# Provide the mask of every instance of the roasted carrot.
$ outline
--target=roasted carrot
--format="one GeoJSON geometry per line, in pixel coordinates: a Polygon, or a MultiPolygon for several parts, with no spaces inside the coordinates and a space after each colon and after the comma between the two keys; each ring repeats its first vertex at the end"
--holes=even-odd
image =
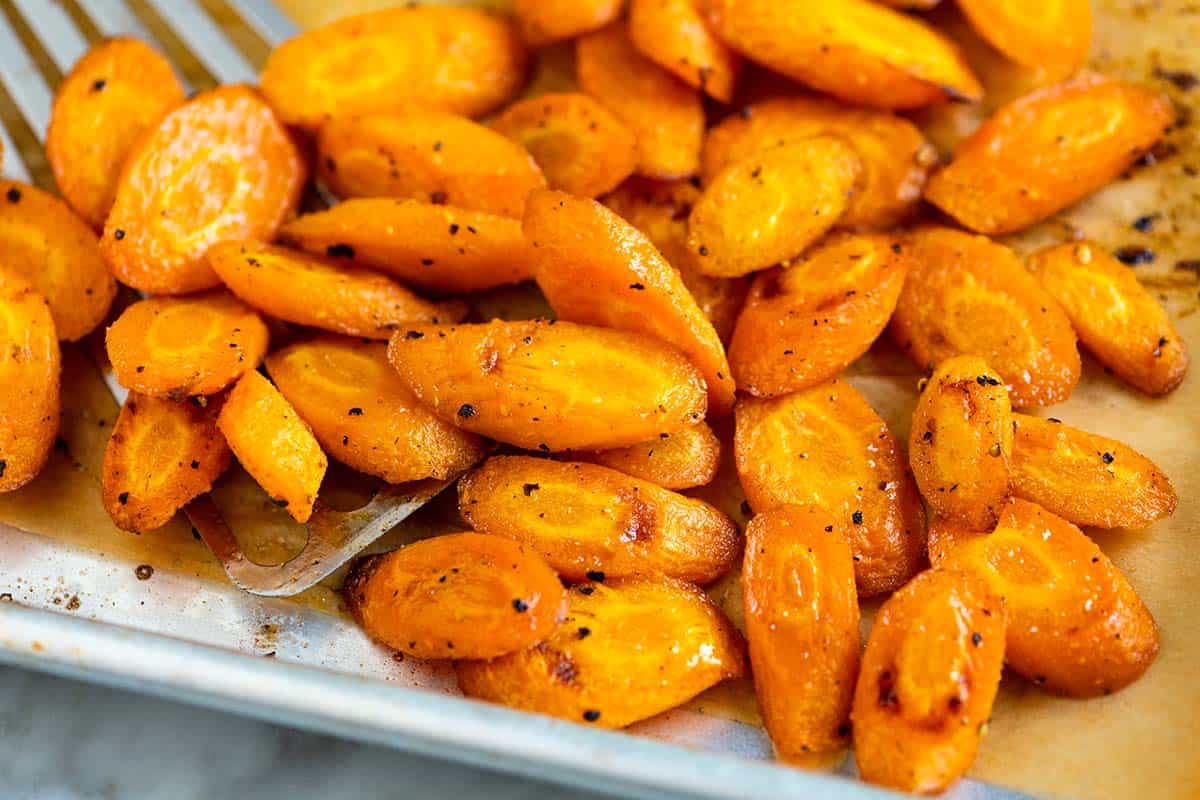
{"type": "Polygon", "coordinates": [[[700,423],[637,445],[614,449],[571,453],[572,457],[598,464],[653,483],[668,489],[688,489],[708,484],[716,474],[720,463],[720,441],[708,424],[700,423]]]}
{"type": "Polygon", "coordinates": [[[721,102],[730,102],[740,67],[740,57],[713,33],[706,18],[708,0],[631,0],[628,18],[630,38],[639,51],[688,84],[703,91],[721,102]]]}

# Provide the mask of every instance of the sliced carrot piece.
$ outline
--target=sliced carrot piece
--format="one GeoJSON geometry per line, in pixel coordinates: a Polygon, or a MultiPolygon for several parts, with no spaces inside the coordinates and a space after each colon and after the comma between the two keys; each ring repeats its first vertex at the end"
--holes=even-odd
{"type": "Polygon", "coordinates": [[[1026,263],[1039,282],[1063,307],[1083,345],[1122,379],[1147,394],[1158,396],[1172,392],[1185,377],[1189,361],[1186,345],[1161,304],[1139,281],[1134,271],[1094,243],[1085,241],[1049,247],[1033,254],[1026,263]]]}
{"type": "Polygon", "coordinates": [[[774,0],[710,0],[714,25],[719,36],[730,46],[769,68],[851,104],[888,109],[912,109],[955,98],[979,101],[984,91],[954,44],[918,19],[883,7],[869,0],[843,0],[835,4],[806,4],[803,8],[774,0]]]}
{"type": "Polygon", "coordinates": [[[720,462],[720,440],[707,424],[701,423],[670,434],[663,434],[652,440],[628,447],[606,450],[573,453],[572,457],[604,466],[669,489],[688,489],[708,484],[716,475],[720,462]]]}
{"type": "Polygon", "coordinates": [[[736,525],[724,514],[701,500],[690,498],[596,464],[569,463],[523,456],[496,456],[459,483],[459,510],[475,530],[518,540],[544,556],[560,575],[579,582],[597,575],[615,577],[662,574],[699,584],[709,584],[729,571],[740,553],[741,543],[736,525]]]}
{"type": "Polygon", "coordinates": [[[988,235],[1022,230],[1089,196],[1120,176],[1159,140],[1176,118],[1167,95],[1087,71],[1063,83],[1038,89],[1001,108],[959,145],[952,162],[929,180],[924,197],[969,229],[988,235]]]}
{"type": "Polygon", "coordinates": [[[781,759],[802,765],[814,762],[814,756],[836,752],[849,745],[850,712],[860,653],[859,610],[851,549],[843,531],[836,528],[835,518],[816,507],[783,506],[754,517],[747,526],[745,560],[741,580],[744,601],[745,627],[755,688],[767,730],[781,759]]]}
{"type": "Polygon", "coordinates": [[[518,92],[526,77],[527,55],[511,20],[481,9],[409,4],[348,17],[299,35],[276,48],[268,59],[261,76],[262,92],[287,124],[312,129],[334,117],[368,113],[388,113],[415,107],[438,109],[478,117],[502,104],[518,92]]]}
{"type": "Polygon", "coordinates": [[[506,216],[520,217],[526,195],[533,189],[546,186],[546,181],[530,153],[506,137],[465,117],[441,111],[415,109],[401,113],[337,117],[322,125],[318,132],[319,176],[340,197],[394,197],[441,203],[506,216]]]}
{"type": "Polygon", "coordinates": [[[213,411],[187,401],[179,402],[131,392],[123,406],[105,450],[101,470],[101,489],[105,510],[116,525],[123,530],[140,533],[161,528],[188,502],[211,489],[213,482],[229,468],[232,454],[217,426],[213,411]]]}
{"type": "Polygon", "coordinates": [[[854,696],[853,715],[856,760],[861,777],[870,782],[903,791],[924,794],[938,794],[964,775],[973,762],[997,693],[1005,657],[1005,623],[1002,603],[979,578],[965,572],[936,569],[922,573],[883,604],[869,636],[854,696]]]}
{"type": "Polygon", "coordinates": [[[517,219],[418,201],[381,198],[357,198],[342,202],[327,211],[307,214],[282,227],[281,236],[286,241],[308,251],[388,273],[401,280],[438,292],[468,292],[522,281],[533,277],[532,256],[517,219]]]}
{"type": "Polygon", "coordinates": [[[513,11],[525,41],[532,46],[539,46],[576,37],[599,29],[616,20],[620,15],[625,2],[621,0],[513,0],[513,11]]]}
{"type": "Polygon", "coordinates": [[[624,23],[616,23],[600,31],[583,36],[576,42],[576,67],[578,80],[583,89],[606,107],[632,130],[637,140],[639,174],[665,179],[687,177],[697,172],[705,125],[701,98],[698,92],[637,51],[630,40],[624,23]]]}
{"type": "Polygon", "coordinates": [[[648,238],[597,201],[544,189],[530,194],[522,228],[536,256],[538,285],[559,317],[570,321],[643,333],[674,345],[691,358],[706,379],[709,397],[708,408],[713,415],[725,415],[733,405],[734,385],[721,340],[686,288],[678,272],[670,266],[648,238]]]}
{"type": "Polygon", "coordinates": [[[421,404],[388,363],[385,344],[328,336],[296,343],[271,353],[265,362],[272,381],[312,431],[326,453],[348,466],[394,484],[428,478],[449,479],[481,460],[487,450],[481,439],[442,420],[421,404]]]}
{"type": "Polygon", "coordinates": [[[946,540],[940,566],[974,572],[984,579],[1002,599],[1007,609],[1007,661],[1012,670],[1051,691],[1077,697],[1097,696],[1119,690],[1141,676],[1157,656],[1159,639],[1154,619],[1126,578],[1099,548],[1075,526],[1035,504],[1013,498],[992,533],[977,533],[952,526],[941,535],[946,540]]]}
{"type": "Polygon", "coordinates": [[[427,659],[488,659],[527,649],[552,634],[566,612],[566,592],[553,570],[532,551],[510,540],[467,532],[442,535],[413,543],[386,554],[368,556],[358,561],[347,578],[344,593],[352,615],[371,638],[412,657],[427,659]]]}
{"type": "Polygon", "coordinates": [[[409,322],[456,322],[466,315],[466,305],[459,300],[439,304],[425,300],[388,278],[375,272],[336,265],[329,260],[296,251],[255,242],[230,242],[219,243],[208,251],[208,261],[228,288],[242,300],[270,315],[286,321],[355,336],[387,340],[400,325],[409,322]]]}
{"type": "Polygon", "coordinates": [[[1177,496],[1167,476],[1150,460],[1132,448],[1116,440],[1094,434],[1054,421],[1018,414],[1016,420],[1012,464],[1013,494],[1034,502],[1077,525],[1105,528],[1141,528],[1170,515],[1176,507],[1177,496]]]}
{"type": "Polygon", "coordinates": [[[486,324],[447,326],[420,325],[396,333],[389,346],[389,359],[418,398],[443,418],[462,428],[524,448],[545,451],[612,448],[632,445],[696,424],[704,417],[706,402],[705,384],[698,370],[678,350],[645,335],[562,322],[545,321],[497,322],[486,324]]]}
{"type": "Polygon", "coordinates": [[[816,505],[832,513],[853,547],[858,594],[865,597],[897,589],[920,569],[925,555],[924,512],[917,490],[893,434],[858,391],[840,380],[770,400],[742,397],[735,408],[736,426],[734,448],[737,472],[751,507],[758,514],[783,505],[816,505]]]}
{"type": "Polygon", "coordinates": [[[628,21],[630,38],[635,46],[646,56],[688,84],[705,92],[717,100],[728,103],[732,97],[735,82],[740,69],[740,57],[713,33],[705,16],[708,0],[631,0],[628,21]]]}
{"type": "Polygon", "coordinates": [[[792,141],[823,135],[834,135],[844,138],[852,145],[862,164],[860,180],[838,225],[842,227],[882,229],[889,228],[911,216],[920,200],[929,169],[938,161],[937,152],[915,125],[905,118],[885,112],[853,108],[820,97],[789,97],[773,99],[743,107],[740,113],[728,116],[707,133],[702,154],[701,175],[708,184],[726,167],[765,149],[792,141]]]}
{"type": "Polygon", "coordinates": [[[309,520],[327,465],[327,460],[311,430],[281,393],[261,373],[250,371],[243,375],[231,391],[218,416],[217,424],[239,462],[275,503],[284,507],[296,521],[303,523],[309,520]]]}
{"type": "Polygon", "coordinates": [[[221,282],[203,257],[210,246],[223,240],[272,239],[283,220],[295,211],[306,177],[306,167],[289,133],[257,94],[246,86],[225,86],[202,93],[169,114],[133,148],[122,172],[113,207],[106,221],[100,245],[118,280],[142,291],[164,294],[183,293],[214,287],[221,282]]]}
{"type": "Polygon", "coordinates": [[[581,196],[594,197],[612,190],[634,171],[637,165],[637,139],[627,126],[590,96],[579,93],[549,93],[513,104],[490,123],[495,130],[517,142],[530,152],[544,173],[550,187],[581,196]]]}
{"type": "Polygon", "coordinates": [[[101,229],[112,206],[122,166],[140,138],[167,113],[184,102],[186,93],[170,64],[162,55],[138,38],[118,37],[94,45],[73,67],[56,92],[46,138],[46,152],[57,185],[65,200],[93,229],[101,229]]]}
{"type": "Polygon", "coordinates": [[[12,491],[21,487],[37,476],[48,457],[59,427],[60,393],[60,349],[48,303],[25,279],[3,267],[0,271],[0,384],[3,388],[4,400],[0,404],[0,493],[12,491]]]}
{"type": "Polygon", "coordinates": [[[1013,449],[1013,419],[1010,401],[1002,380],[982,359],[975,356],[956,356],[942,362],[924,387],[913,414],[908,450],[916,481],[925,499],[940,515],[957,519],[978,530],[994,525],[1011,491],[1010,466],[1013,449]]]}
{"type": "Polygon", "coordinates": [[[1093,15],[1090,0],[1051,0],[1045,3],[1038,0],[959,0],[958,4],[971,24],[992,46],[1020,64],[1050,69],[1054,79],[1066,78],[1084,66],[1091,46],[1093,15]]]}
{"type": "Polygon", "coordinates": [[[569,593],[567,618],[547,640],[530,649],[487,661],[455,661],[459,686],[465,695],[511,707],[608,728],[620,728],[675,707],[725,679],[739,677],[745,673],[744,643],[733,625],[701,590],[681,581],[661,578],[616,580],[575,586],[569,593]]]}
{"type": "Polygon", "coordinates": [[[49,304],[58,336],[65,341],[76,341],[95,329],[106,318],[117,290],[116,283],[97,245],[97,236],[66,204],[49,194],[27,184],[0,179],[0,249],[4,254],[4,268],[27,279],[49,304]]]}
{"type": "Polygon", "coordinates": [[[721,171],[710,183],[692,209],[688,219],[688,245],[693,254],[695,267],[706,274],[724,277],[744,275],[796,257],[834,226],[844,213],[861,172],[861,162],[854,148],[844,139],[826,136],[800,140],[757,152],[721,171]]]}
{"type": "Polygon", "coordinates": [[[887,236],[846,234],[828,238],[792,266],[759,273],[754,280],[731,341],[728,355],[738,387],[756,396],[771,397],[817,385],[833,377],[866,352],[885,329],[898,300],[910,264],[896,250],[897,240],[887,236]]]}
{"type": "Polygon", "coordinates": [[[268,345],[268,330],[261,317],[227,292],[216,291],[184,297],[157,297],[139,301],[126,308],[108,330],[106,337],[107,352],[117,379],[122,386],[142,394],[179,400],[189,396],[215,394],[236,381],[242,374],[255,370],[262,360],[268,345]]]}
{"type": "Polygon", "coordinates": [[[1074,332],[1067,315],[1051,295],[1026,271],[1013,251],[988,239],[945,228],[921,228],[907,236],[903,248],[913,266],[903,288],[889,331],[894,341],[921,367],[930,369],[944,359],[959,354],[978,354],[1005,380],[1014,407],[1049,405],[1066,400],[1077,383],[1082,369],[1074,332]]]}

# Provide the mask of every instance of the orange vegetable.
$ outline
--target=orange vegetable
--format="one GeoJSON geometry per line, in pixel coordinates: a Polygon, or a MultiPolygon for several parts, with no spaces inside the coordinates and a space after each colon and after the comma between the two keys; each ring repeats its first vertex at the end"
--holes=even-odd
{"type": "Polygon", "coordinates": [[[976,356],[956,356],[941,363],[924,388],[914,409],[908,448],[914,474],[922,495],[938,514],[956,519],[976,529],[983,529],[994,525],[1010,493],[1010,462],[1012,458],[1014,422],[1009,397],[998,374],[976,356]]]}
{"type": "Polygon", "coordinates": [[[36,477],[47,459],[59,427],[60,394],[60,350],[51,313],[45,299],[23,278],[0,266],[0,378],[4,399],[0,404],[0,494],[18,489],[36,477]]]}
{"type": "Polygon", "coordinates": [[[1022,230],[1078,202],[1120,176],[1159,140],[1175,119],[1174,109],[1166,95],[1087,71],[1063,83],[1038,89],[1004,106],[959,145],[952,162],[929,180],[924,197],[969,229],[990,235],[1022,230]]]}
{"type": "Polygon", "coordinates": [[[282,227],[281,238],[307,251],[382,271],[402,280],[438,292],[468,292],[518,282],[532,277],[532,254],[521,232],[519,220],[481,212],[415,201],[380,198],[358,198],[345,201],[328,210],[305,215],[282,227]]]}
{"type": "Polygon", "coordinates": [[[154,297],[131,304],[107,330],[106,341],[108,355],[118,381],[124,387],[143,394],[180,400],[187,396],[215,394],[236,381],[240,376],[257,368],[266,352],[268,344],[268,329],[259,316],[227,292],[218,291],[183,297],[154,297]]]}
{"type": "Polygon", "coordinates": [[[888,109],[908,109],[926,106],[951,98],[977,101],[984,91],[955,46],[919,19],[891,10],[869,0],[843,0],[837,3],[807,4],[802,8],[772,0],[710,0],[715,31],[730,46],[773,70],[852,104],[888,109]]]}
{"type": "Polygon", "coordinates": [[[458,8],[413,4],[351,16],[303,33],[273,50],[262,71],[262,92],[287,124],[312,129],[332,118],[367,113],[390,113],[419,106],[477,117],[501,105],[518,92],[526,77],[527,56],[511,20],[478,8],[458,8]]]}
{"type": "Polygon", "coordinates": [[[722,344],[716,332],[686,288],[678,272],[671,267],[648,238],[611,211],[594,201],[548,190],[531,193],[522,228],[536,256],[538,285],[559,317],[570,321],[639,332],[674,345],[690,357],[703,374],[708,388],[708,409],[714,415],[724,415],[733,406],[734,386],[722,344]]]}
{"type": "Polygon", "coordinates": [[[550,93],[512,104],[492,122],[492,128],[523,146],[540,166],[551,188],[586,197],[594,197],[610,191],[633,172],[637,165],[637,141],[632,131],[614,115],[588,95],[577,93],[550,93]]]}
{"type": "Polygon", "coordinates": [[[725,168],[763,150],[789,142],[824,135],[842,136],[854,149],[862,165],[860,180],[838,225],[842,227],[882,229],[890,227],[911,216],[920,200],[929,168],[938,162],[937,152],[914,124],[905,118],[884,112],[852,108],[825,98],[798,96],[769,100],[744,107],[740,113],[728,116],[707,133],[702,154],[701,175],[708,184],[725,168]]]}
{"type": "Polygon", "coordinates": [[[969,573],[936,569],[922,573],[883,604],[867,642],[853,703],[855,754],[860,775],[867,781],[899,790],[924,794],[939,793],[965,774],[972,763],[994,704],[1005,656],[1005,625],[1002,605],[984,582],[969,573]]]}
{"type": "Polygon", "coordinates": [[[402,483],[426,478],[449,479],[482,459],[487,449],[481,439],[441,420],[420,403],[388,363],[385,344],[338,337],[327,336],[292,344],[269,355],[266,360],[267,369],[278,390],[312,429],[317,441],[330,456],[359,471],[379,477],[390,483],[402,483]]]}
{"type": "Polygon", "coordinates": [[[1083,345],[1122,379],[1147,394],[1158,396],[1172,392],[1184,378],[1189,362],[1186,345],[1163,307],[1139,281],[1134,271],[1093,243],[1087,241],[1053,246],[1036,252],[1027,262],[1029,268],[1048,292],[1062,305],[1083,345]]]}
{"type": "Polygon", "coordinates": [[[530,153],[502,135],[467,118],[441,111],[415,109],[400,113],[337,117],[322,125],[318,133],[319,175],[326,185],[341,197],[394,197],[441,203],[506,216],[520,217],[528,191],[547,185],[545,179],[530,153]]]}
{"type": "Polygon", "coordinates": [[[311,430],[281,393],[257,371],[250,371],[241,377],[229,394],[219,413],[217,424],[239,462],[276,504],[283,506],[297,522],[308,522],[327,466],[327,460],[311,430]]]}
{"type": "Polygon", "coordinates": [[[715,36],[705,18],[708,0],[631,0],[628,21],[630,39],[640,52],[688,84],[705,92],[721,102],[730,103],[740,66],[740,58],[715,36]]]}
{"type": "Polygon", "coordinates": [[[817,505],[832,514],[852,545],[859,594],[864,597],[891,591],[901,586],[921,568],[925,556],[924,513],[915,485],[888,426],[852,386],[835,379],[819,386],[770,400],[743,397],[737,404],[734,449],[738,475],[754,513],[761,513],[782,505],[817,505]]]}
{"type": "Polygon", "coordinates": [[[982,236],[974,236],[946,228],[917,229],[907,237],[903,248],[913,266],[903,288],[889,331],[893,339],[919,366],[930,369],[945,358],[960,354],[980,355],[1005,380],[1014,407],[1049,405],[1066,400],[1078,381],[1081,368],[1074,332],[1064,311],[1026,270],[1011,250],[982,236]]]}
{"type": "Polygon", "coordinates": [[[164,115],[184,102],[186,93],[167,59],[141,40],[133,37],[118,37],[95,44],[73,67],[56,91],[46,138],[46,153],[59,190],[74,210],[94,229],[101,230],[113,202],[122,166],[139,139],[157,124],[164,115]]]}
{"type": "Polygon", "coordinates": [[[1015,499],[1010,502],[992,533],[980,534],[952,524],[938,535],[942,538],[940,566],[974,572],[987,581],[1007,607],[1007,663],[1016,672],[1052,692],[1085,698],[1117,691],[1140,677],[1158,654],[1159,638],[1153,618],[1123,574],[1079,528],[1030,502],[1015,499]]]}
{"type": "Polygon", "coordinates": [[[1092,39],[1092,10],[1090,0],[1051,0],[1045,3],[1038,0],[959,0],[958,4],[971,24],[992,46],[1020,64],[1045,69],[1057,79],[1067,78],[1086,63],[1092,39]]]}
{"type": "Polygon", "coordinates": [[[624,5],[624,0],[513,0],[513,11],[524,39],[530,46],[539,46],[571,38],[602,28],[618,18],[624,5]]]}
{"type": "Polygon", "coordinates": [[[139,533],[154,530],[164,525],[188,502],[211,489],[213,483],[230,466],[231,452],[218,428],[212,411],[190,402],[178,402],[131,392],[122,408],[105,451],[101,471],[101,490],[105,509],[115,524],[123,530],[139,533]]]}
{"type": "Polygon", "coordinates": [[[476,531],[516,539],[544,557],[567,580],[581,581],[598,575],[619,578],[636,575],[661,574],[699,584],[709,584],[730,570],[741,551],[740,537],[734,522],[712,506],[601,466],[583,463],[567,463],[525,456],[496,456],[459,482],[459,511],[476,531]]]}
{"type": "Polygon", "coordinates": [[[3,268],[26,279],[49,304],[58,336],[65,341],[77,341],[95,329],[106,318],[117,289],[116,283],[99,250],[95,233],[61,201],[49,194],[24,183],[0,179],[0,250],[3,254],[3,268]]]}
{"type": "Polygon", "coordinates": [[[621,728],[679,705],[718,682],[745,674],[744,645],[736,629],[700,589],[680,581],[661,579],[629,579],[576,586],[569,593],[567,618],[548,639],[528,650],[487,661],[456,661],[458,684],[465,695],[521,709],[609,728],[621,728]]]}
{"type": "Polygon", "coordinates": [[[576,67],[578,80],[583,89],[625,123],[635,135],[638,149],[638,173],[652,177],[663,178],[687,177],[697,172],[705,125],[702,102],[698,92],[637,51],[630,40],[624,23],[615,23],[600,31],[580,37],[576,44],[576,67]]]}
{"type": "Polygon", "coordinates": [[[158,126],[141,138],[126,160],[100,245],[118,280],[142,291],[167,294],[189,292],[217,286],[220,281],[203,257],[214,243],[232,239],[273,238],[282,221],[295,211],[306,177],[306,167],[291,137],[266,103],[250,88],[235,85],[220,87],[200,94],[162,119],[158,126]]]}
{"type": "Polygon", "coordinates": [[[830,237],[791,266],[759,273],[755,278],[730,343],[729,358],[738,387],[756,396],[770,397],[814,386],[833,377],[866,352],[884,330],[897,302],[910,264],[897,251],[897,239],[880,235],[843,234],[830,237]]]}
{"type": "Polygon", "coordinates": [[[1013,491],[1016,496],[1032,501],[1078,525],[1106,528],[1141,528],[1170,515],[1177,505],[1177,496],[1167,476],[1150,460],[1132,448],[1116,440],[1083,431],[1058,422],[1020,414],[1015,416],[1015,433],[1011,466],[1013,491]]]}
{"type": "Polygon", "coordinates": [[[694,206],[688,218],[688,243],[697,269],[709,275],[732,277],[763,269],[798,256],[841,219],[861,172],[861,162],[852,146],[843,139],[826,136],[796,141],[754,153],[728,166],[715,176],[694,206]]]}
{"type": "Polygon", "coordinates": [[[330,261],[299,252],[255,242],[230,242],[219,243],[208,251],[208,261],[229,289],[247,303],[274,317],[295,323],[361,337],[386,339],[405,322],[456,322],[466,314],[466,305],[459,300],[438,304],[424,299],[386,277],[374,272],[337,265],[330,261]]]}
{"type": "Polygon", "coordinates": [[[358,561],[347,578],[344,593],[351,613],[371,638],[406,654],[420,659],[488,659],[523,650],[550,636],[566,612],[566,593],[556,574],[544,561],[517,542],[468,532],[447,534],[409,544],[388,554],[368,556],[358,561]]]}
{"type": "Polygon", "coordinates": [[[470,431],[525,448],[548,451],[626,447],[690,426],[703,419],[706,405],[703,377],[679,351],[643,335],[567,323],[540,320],[452,326],[421,325],[397,332],[389,346],[389,359],[418,398],[444,419],[470,431]]]}
{"type": "Polygon", "coordinates": [[[816,507],[783,506],[754,517],[746,528],[746,553],[742,576],[747,639],[755,687],[766,727],[781,759],[802,764],[810,762],[815,754],[833,753],[849,745],[850,711],[860,652],[859,611],[851,550],[843,531],[836,528],[835,518],[816,507]]]}
{"type": "Polygon", "coordinates": [[[680,430],[672,434],[663,434],[652,440],[628,447],[596,451],[572,453],[573,457],[601,465],[650,482],[668,489],[688,489],[708,484],[716,474],[720,461],[720,441],[708,425],[701,423],[680,430]]]}

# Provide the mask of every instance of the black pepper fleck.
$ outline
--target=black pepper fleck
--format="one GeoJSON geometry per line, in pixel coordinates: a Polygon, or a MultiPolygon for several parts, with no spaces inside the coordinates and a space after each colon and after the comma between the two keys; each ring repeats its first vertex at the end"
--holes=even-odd
{"type": "Polygon", "coordinates": [[[466,419],[476,416],[476,410],[472,404],[462,404],[457,412],[458,417],[466,419]]]}
{"type": "Polygon", "coordinates": [[[982,635],[978,632],[973,632],[971,638],[972,644],[977,647],[981,645],[983,640],[982,635]]]}
{"type": "Polygon", "coordinates": [[[527,497],[531,496],[533,492],[539,489],[540,485],[536,483],[525,483],[522,488],[523,490],[523,494],[527,497]]]}
{"type": "Polygon", "coordinates": [[[19,203],[22,197],[21,191],[18,188],[14,187],[8,190],[6,194],[6,199],[11,203],[19,203]]]}
{"type": "Polygon", "coordinates": [[[325,253],[330,257],[336,257],[355,258],[355,249],[350,245],[343,243],[338,243],[333,245],[328,246],[325,253]]]}
{"type": "Polygon", "coordinates": [[[118,495],[118,500],[121,505],[127,504],[129,497],[129,492],[123,492],[118,495]]]}
{"type": "Polygon", "coordinates": [[[605,581],[606,576],[603,571],[595,570],[586,572],[586,576],[589,580],[602,583],[605,581]]]}
{"type": "Polygon", "coordinates": [[[528,611],[529,607],[528,603],[521,598],[517,598],[512,601],[512,605],[515,611],[522,613],[528,611]]]}
{"type": "Polygon", "coordinates": [[[352,416],[363,416],[363,409],[360,407],[353,407],[348,410],[348,414],[352,416]]]}
{"type": "Polygon", "coordinates": [[[863,514],[861,510],[855,510],[852,515],[852,520],[855,525],[859,525],[863,524],[863,514]]]}
{"type": "Polygon", "coordinates": [[[583,711],[583,719],[589,722],[595,722],[599,720],[601,716],[601,712],[593,709],[583,711]]]}
{"type": "Polygon", "coordinates": [[[1105,464],[1111,464],[1114,460],[1114,456],[1109,452],[1103,452],[1102,459],[1105,464]]]}
{"type": "Polygon", "coordinates": [[[1153,250],[1144,247],[1126,246],[1118,249],[1114,254],[1117,259],[1128,266],[1135,266],[1152,263],[1155,259],[1155,254],[1153,250]]]}

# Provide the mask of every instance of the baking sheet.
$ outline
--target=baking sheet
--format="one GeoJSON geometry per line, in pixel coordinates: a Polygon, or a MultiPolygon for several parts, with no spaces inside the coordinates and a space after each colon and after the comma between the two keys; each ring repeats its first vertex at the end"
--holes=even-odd
{"type": "MultiPolygon", "coordinates": [[[[1168,400],[1152,401],[1118,385],[1085,356],[1085,378],[1070,401],[1048,412],[1074,425],[1122,439],[1158,461],[1173,481],[1181,499],[1177,515],[1149,530],[1096,533],[1096,537],[1142,595],[1162,629],[1162,652],[1141,682],[1113,696],[1084,702],[1050,697],[1012,676],[1007,678],[972,775],[980,779],[1043,794],[1093,798],[1200,796],[1200,766],[1195,743],[1200,732],[1200,641],[1193,620],[1198,604],[1191,593],[1200,576],[1190,539],[1197,533],[1200,430],[1197,378],[1192,374],[1168,400]]],[[[0,496],[0,521],[46,538],[4,536],[0,590],[22,603],[337,670],[446,693],[455,691],[446,668],[398,661],[368,643],[340,614],[334,579],[288,604],[249,598],[229,588],[216,562],[181,519],[154,533],[135,536],[115,529],[101,508],[96,470],[117,409],[82,353],[65,354],[64,421],[60,445],[40,478],[20,492],[0,496]],[[135,566],[153,565],[153,578],[139,582],[135,566]]],[[[1133,245],[1153,248],[1156,261],[1138,268],[1140,275],[1166,302],[1194,353],[1200,348],[1200,272],[1177,263],[1200,259],[1200,145],[1190,124],[1173,134],[1156,165],[1141,168],[1060,219],[1012,242],[1019,250],[1083,233],[1110,248],[1133,245]],[[1134,218],[1160,214],[1149,235],[1131,228],[1134,218]]],[[[1187,91],[1155,76],[1165,72],[1200,72],[1200,9],[1181,0],[1157,3],[1099,1],[1094,66],[1113,75],[1167,86],[1186,115],[1200,90],[1187,91]]],[[[747,683],[719,687],[690,705],[707,716],[679,713],[640,726],[648,734],[671,739],[701,729],[688,743],[711,747],[735,743],[742,755],[763,755],[767,743],[755,727],[757,713],[747,683]]],[[[296,545],[297,529],[237,473],[218,492],[237,529],[255,532],[242,545],[262,561],[276,561],[296,545]]],[[[915,396],[916,372],[884,342],[851,370],[851,377],[903,440],[915,396]]],[[[978,121],[978,110],[955,106],[920,120],[945,151],[978,121]]],[[[1037,78],[981,53],[976,62],[998,98],[1018,92],[1037,78]]],[[[339,3],[284,1],[303,25],[380,2],[339,3]]],[[[382,547],[448,526],[445,503],[410,524],[382,547]]],[[[736,482],[724,478],[719,503],[739,516],[736,482]]],[[[736,581],[719,585],[714,592],[739,617],[736,581]]],[[[562,51],[553,67],[539,77],[538,85],[561,84],[562,51]]],[[[492,304],[510,307],[515,300],[500,296],[492,304]]]]}

